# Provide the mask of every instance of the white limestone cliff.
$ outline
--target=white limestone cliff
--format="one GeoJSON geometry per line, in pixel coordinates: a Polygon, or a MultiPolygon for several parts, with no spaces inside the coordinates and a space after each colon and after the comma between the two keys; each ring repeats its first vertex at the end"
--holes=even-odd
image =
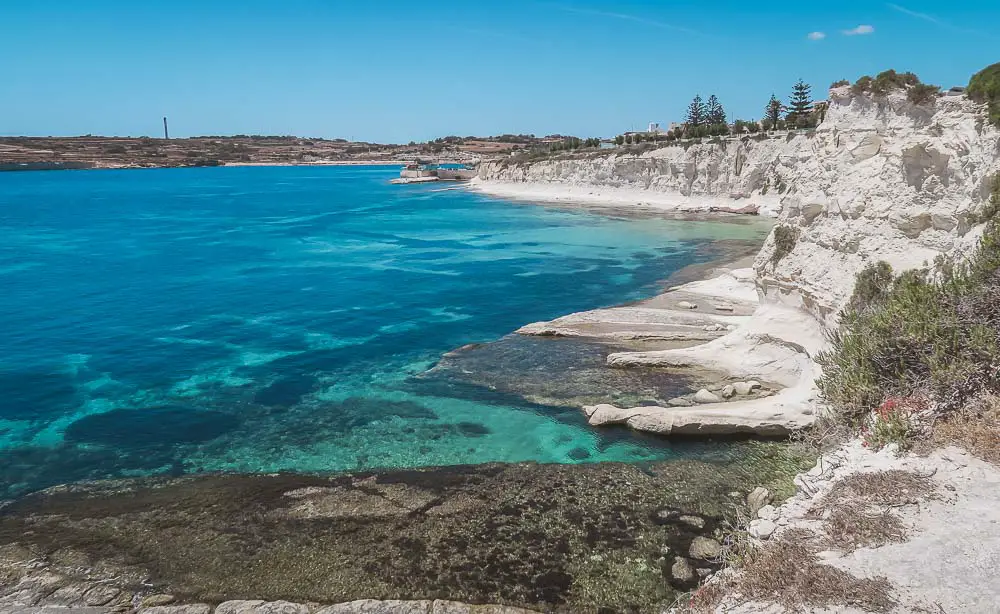
{"type": "MultiPolygon", "coordinates": [[[[666,147],[639,155],[600,154],[522,164],[498,162],[484,164],[475,188],[509,196],[608,199],[619,205],[640,203],[678,211],[708,210],[712,206],[760,205],[762,212],[776,215],[776,227],[792,228],[797,238],[791,251],[775,261],[775,231],[771,233],[753,265],[761,307],[747,323],[723,337],[688,349],[612,354],[608,362],[615,366],[686,364],[721,369],[742,376],[756,376],[789,386],[771,399],[722,406],[735,423],[766,423],[772,433],[776,407],[791,428],[808,422],[817,405],[815,356],[824,346],[824,331],[837,324],[837,315],[851,295],[857,273],[870,263],[886,260],[897,272],[932,265],[938,256],[961,257],[973,248],[982,230],[973,225],[973,217],[989,200],[991,178],[1000,171],[1000,130],[986,123],[985,109],[960,95],[943,96],[926,105],[912,105],[901,91],[879,99],[853,94],[848,86],[832,90],[824,120],[815,131],[776,138],[746,138],[666,147]],[[788,359],[789,348],[798,348],[799,359],[788,359]]],[[[655,412],[646,408],[642,422],[655,412]]]]}

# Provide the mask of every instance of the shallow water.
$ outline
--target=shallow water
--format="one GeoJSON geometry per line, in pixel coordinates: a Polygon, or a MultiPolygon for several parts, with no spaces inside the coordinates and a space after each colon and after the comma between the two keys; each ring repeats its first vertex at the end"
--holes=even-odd
{"type": "Polygon", "coordinates": [[[618,218],[505,202],[437,186],[389,186],[397,168],[291,168],[287,167],[0,173],[0,325],[5,339],[0,361],[0,497],[73,480],[212,471],[327,471],[505,461],[571,462],[660,460],[680,457],[723,458],[733,450],[719,445],[675,444],[587,428],[576,409],[528,402],[515,396],[458,385],[429,386],[418,377],[448,351],[465,344],[492,341],[529,322],[653,295],[660,281],[684,266],[720,257],[722,239],[761,240],[764,224],[618,218]]]}

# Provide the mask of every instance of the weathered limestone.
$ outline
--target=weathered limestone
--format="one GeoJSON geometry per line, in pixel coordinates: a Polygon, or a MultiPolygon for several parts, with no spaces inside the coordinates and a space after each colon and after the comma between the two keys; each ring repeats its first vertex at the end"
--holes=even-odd
{"type": "Polygon", "coordinates": [[[188,604],[186,605],[176,605],[158,606],[140,609],[139,614],[210,614],[212,610],[211,606],[206,604],[188,604]]]}
{"type": "Polygon", "coordinates": [[[781,403],[775,404],[772,397],[746,401],[709,404],[694,408],[666,408],[655,406],[620,408],[606,404],[584,407],[590,425],[595,426],[622,424],[634,429],[664,435],[707,436],[730,435],[784,436],[809,424],[797,404],[787,413],[781,403]]]}
{"type": "MultiPolygon", "coordinates": [[[[826,347],[825,329],[836,324],[837,315],[853,290],[855,277],[867,264],[885,260],[898,271],[925,266],[941,255],[952,257],[969,253],[981,231],[972,225],[973,215],[988,201],[990,178],[1000,170],[1000,131],[985,122],[982,107],[963,97],[948,95],[935,100],[932,107],[915,107],[900,91],[880,99],[854,95],[848,87],[833,89],[824,121],[815,131],[781,138],[747,139],[666,147],[637,156],[614,154],[528,163],[494,162],[481,166],[478,190],[517,193],[519,189],[526,198],[594,202],[677,211],[708,211],[728,198],[761,203],[761,214],[778,216],[778,225],[795,228],[797,239],[790,253],[777,259],[773,232],[754,262],[754,280],[761,305],[754,314],[724,335],[692,348],[611,354],[607,364],[617,368],[704,368],[785,388],[768,400],[728,403],[709,414],[651,408],[587,410],[593,423],[620,423],[657,433],[788,432],[812,422],[817,404],[815,356],[826,347]]],[[[675,309],[700,305],[699,315],[711,315],[730,303],[724,291],[705,302],[685,298],[673,304],[675,309]]],[[[732,384],[735,395],[744,395],[755,388],[732,384]]]]}
{"type": "Polygon", "coordinates": [[[309,608],[305,605],[284,601],[279,601],[267,602],[259,600],[237,600],[220,603],[216,609],[214,614],[310,614],[309,608]]]}

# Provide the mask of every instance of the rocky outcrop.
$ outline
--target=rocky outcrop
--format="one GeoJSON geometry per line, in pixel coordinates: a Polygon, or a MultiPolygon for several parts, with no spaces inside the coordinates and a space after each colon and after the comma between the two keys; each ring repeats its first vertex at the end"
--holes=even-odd
{"type": "Polygon", "coordinates": [[[762,212],[777,216],[777,224],[754,262],[754,281],[761,301],[755,313],[734,330],[700,345],[680,349],[610,354],[608,364],[613,367],[705,368],[786,387],[771,398],[703,405],[696,408],[618,408],[604,404],[586,409],[592,425],[619,423],[659,433],[697,433],[744,432],[776,435],[811,423],[817,406],[818,353],[827,346],[826,331],[837,325],[838,314],[853,291],[856,276],[867,264],[885,260],[898,271],[931,266],[939,256],[954,258],[970,252],[981,234],[974,217],[988,201],[992,176],[1000,171],[1000,131],[987,123],[983,107],[959,95],[942,96],[921,107],[910,103],[902,91],[878,98],[854,95],[848,87],[833,89],[824,121],[816,130],[779,137],[753,137],[671,146],[637,155],[595,154],[523,164],[505,160],[483,165],[479,187],[490,192],[491,186],[535,186],[524,193],[546,195],[563,190],[572,197],[609,199],[619,205],[657,203],[661,209],[710,211],[729,200],[761,205],[762,212]]]}
{"type": "Polygon", "coordinates": [[[972,217],[988,201],[990,178],[1000,170],[1000,131],[986,123],[982,108],[961,96],[939,97],[932,107],[915,107],[900,93],[879,100],[853,95],[847,87],[832,90],[828,115],[805,147],[800,145],[777,224],[796,229],[797,240],[789,253],[775,262],[774,232],[755,261],[759,287],[766,300],[803,308],[830,326],[852,292],[856,274],[868,263],[884,260],[900,271],[932,265],[938,256],[955,257],[967,252],[979,238],[972,217]]]}
{"type": "MultiPolygon", "coordinates": [[[[533,162],[520,162],[504,160],[483,163],[479,168],[478,184],[516,184],[541,186],[554,184],[570,189],[576,188],[581,196],[595,190],[621,194],[634,194],[637,200],[656,200],[668,197],[681,208],[708,211],[712,208],[726,207],[724,200],[746,201],[727,208],[737,211],[751,212],[756,205],[762,213],[775,213],[782,193],[786,191],[796,158],[787,156],[789,147],[785,137],[760,136],[744,139],[721,139],[708,143],[670,146],[641,154],[572,156],[533,162]]],[[[812,137],[795,137],[807,140],[812,137]]]]}
{"type": "Polygon", "coordinates": [[[929,105],[913,106],[902,92],[876,99],[852,94],[848,86],[832,90],[824,121],[813,131],[770,137],[761,135],[665,147],[639,155],[591,154],[529,162],[502,160],[482,163],[477,184],[486,191],[534,186],[539,195],[560,190],[580,198],[606,196],[618,203],[651,201],[676,204],[675,209],[708,211],[713,206],[760,204],[763,212],[778,216],[778,225],[797,228],[797,241],[789,253],[778,260],[773,232],[755,262],[759,289],[768,301],[805,309],[828,326],[851,293],[855,274],[869,262],[884,260],[900,271],[931,264],[938,255],[959,255],[974,244],[978,235],[970,217],[989,200],[989,178],[1000,170],[1000,131],[987,123],[983,107],[959,95],[944,96],[929,105]]]}

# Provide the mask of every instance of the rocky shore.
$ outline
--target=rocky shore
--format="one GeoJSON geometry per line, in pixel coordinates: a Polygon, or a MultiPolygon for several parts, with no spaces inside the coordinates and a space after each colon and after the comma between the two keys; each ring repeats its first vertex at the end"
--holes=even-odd
{"type": "MultiPolygon", "coordinates": [[[[760,204],[762,213],[777,215],[777,223],[750,269],[729,271],[714,279],[679,287],[657,299],[655,304],[578,314],[522,328],[521,333],[617,339],[640,338],[676,342],[676,348],[611,353],[607,365],[620,369],[696,369],[714,372],[722,385],[758,381],[777,393],[771,396],[684,407],[683,401],[668,406],[593,404],[585,410],[593,424],[620,424],[660,434],[785,434],[811,424],[820,408],[814,380],[821,374],[815,359],[827,346],[827,331],[837,326],[837,315],[852,293],[856,276],[867,264],[886,260],[897,272],[927,266],[939,257],[960,259],[978,239],[974,213],[988,200],[990,179],[1000,168],[997,144],[1000,132],[983,121],[982,107],[959,95],[948,95],[925,105],[915,105],[899,92],[877,99],[840,87],[831,90],[828,111],[817,129],[780,138],[753,137],[670,146],[636,155],[614,153],[527,162],[500,160],[482,164],[475,189],[497,194],[558,201],[575,199],[638,211],[652,207],[676,212],[705,210],[726,202],[760,204]]],[[[714,400],[712,390],[700,391],[701,400],[714,400]]]]}
{"type": "Polygon", "coordinates": [[[347,612],[437,612],[511,614],[518,612],[658,612],[718,568],[724,519],[759,484],[788,493],[789,478],[804,462],[781,446],[748,443],[748,450],[737,459],[709,463],[689,461],[657,463],[644,467],[614,464],[568,465],[492,465],[322,477],[287,475],[131,480],[58,487],[8,503],[0,514],[0,612],[34,612],[78,614],[106,614],[138,610],[147,614],[195,614],[249,612],[296,614],[347,612]],[[507,606],[461,606],[450,601],[507,606]]]}

